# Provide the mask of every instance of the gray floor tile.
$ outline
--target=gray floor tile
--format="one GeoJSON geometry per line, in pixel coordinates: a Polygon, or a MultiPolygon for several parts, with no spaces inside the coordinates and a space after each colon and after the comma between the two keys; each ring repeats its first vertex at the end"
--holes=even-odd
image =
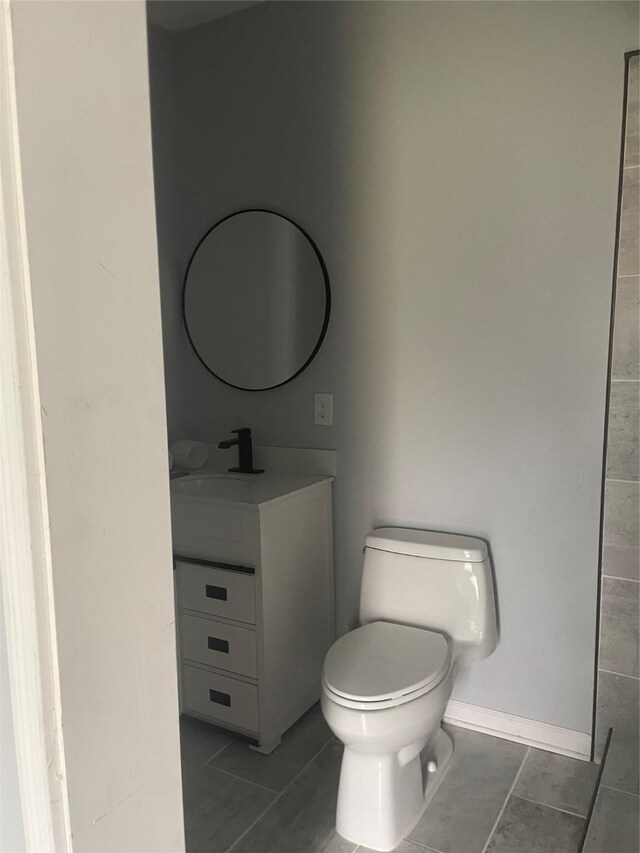
{"type": "Polygon", "coordinates": [[[638,677],[640,673],[639,658],[640,632],[639,628],[640,606],[639,598],[640,588],[636,582],[629,580],[621,580],[605,577],[602,584],[599,668],[627,675],[638,677]]]}
{"type": "Polygon", "coordinates": [[[264,789],[222,773],[207,766],[197,767],[183,782],[183,791],[185,822],[186,846],[188,853],[223,853],[259,816],[275,799],[277,795],[264,789]]]}
{"type": "MultiPolygon", "coordinates": [[[[322,853],[354,853],[355,848],[352,843],[341,838],[336,834],[326,845],[317,848],[322,853]]],[[[314,852],[317,849],[313,848],[314,852]]]]}
{"type": "MultiPolygon", "coordinates": [[[[354,853],[355,849],[351,842],[348,842],[341,838],[337,834],[325,845],[316,849],[322,853],[354,853]]],[[[316,851],[315,847],[312,851],[316,851]]]]}
{"type": "Polygon", "coordinates": [[[585,819],[577,816],[512,796],[509,800],[497,826],[487,850],[497,853],[577,853],[583,832],[585,819]]]}
{"type": "Polygon", "coordinates": [[[640,383],[627,381],[612,381],[610,388],[610,405],[608,427],[606,476],[613,479],[630,480],[639,480],[639,389],[640,383]]]}
{"type": "Polygon", "coordinates": [[[639,315],[640,311],[640,279],[637,275],[633,277],[619,278],[616,285],[615,317],[612,359],[612,380],[627,379],[640,379],[639,315]]]}
{"type": "Polygon", "coordinates": [[[330,741],[327,745],[233,849],[233,853],[312,853],[351,853],[353,846],[341,839],[335,831],[335,810],[342,751],[342,746],[330,741]]]}
{"type": "Polygon", "coordinates": [[[513,795],[547,806],[565,810],[581,816],[586,816],[592,799],[600,767],[591,763],[532,748],[527,756],[522,770],[513,791],[513,795]]]}
{"type": "Polygon", "coordinates": [[[200,765],[204,764],[231,740],[232,736],[224,730],[212,725],[184,715],[180,719],[180,731],[182,770],[184,776],[200,765]]]}
{"type": "Polygon", "coordinates": [[[237,741],[232,743],[219,755],[212,760],[211,766],[278,792],[282,791],[291,781],[331,738],[331,732],[324,721],[319,704],[316,704],[286,733],[280,746],[268,757],[250,750],[245,742],[237,741]]]}
{"type": "Polygon", "coordinates": [[[638,680],[605,672],[598,672],[598,698],[596,744],[596,754],[600,755],[605,742],[609,726],[614,727],[614,733],[603,773],[603,784],[635,794],[639,792],[639,684],[638,680]]]}
{"type": "Polygon", "coordinates": [[[603,551],[603,564],[602,569],[603,575],[634,580],[640,580],[640,549],[636,547],[609,545],[605,545],[603,551]]]}
{"type": "Polygon", "coordinates": [[[595,807],[586,836],[583,853],[637,853],[640,848],[639,823],[640,813],[640,800],[638,796],[600,787],[595,807]]]}
{"type": "MultiPolygon", "coordinates": [[[[437,851],[432,851],[427,848],[418,845],[409,841],[405,840],[392,852],[395,853],[437,853],[437,851]]],[[[355,853],[376,853],[369,848],[358,846],[354,852],[355,853]]]]}
{"type": "Polygon", "coordinates": [[[494,825],[527,751],[525,746],[475,732],[453,727],[446,727],[454,742],[454,753],[449,767],[434,797],[417,826],[409,836],[410,840],[444,853],[481,853],[494,825]]]}

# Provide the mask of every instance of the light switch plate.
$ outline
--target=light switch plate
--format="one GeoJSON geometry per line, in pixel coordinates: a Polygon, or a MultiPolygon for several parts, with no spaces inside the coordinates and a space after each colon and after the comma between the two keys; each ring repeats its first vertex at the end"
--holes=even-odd
{"type": "Polygon", "coordinates": [[[316,393],[314,397],[314,423],[317,425],[331,426],[333,418],[333,395],[324,393],[316,393]]]}

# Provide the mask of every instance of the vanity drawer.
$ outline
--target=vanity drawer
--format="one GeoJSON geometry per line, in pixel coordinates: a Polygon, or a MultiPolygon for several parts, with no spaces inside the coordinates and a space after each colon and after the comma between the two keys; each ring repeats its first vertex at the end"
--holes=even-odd
{"type": "Polygon", "coordinates": [[[249,731],[258,731],[259,725],[257,687],[219,674],[210,672],[185,664],[183,668],[183,701],[185,709],[249,731]]]}
{"type": "Polygon", "coordinates": [[[227,624],[217,621],[181,613],[180,619],[181,629],[181,652],[184,657],[207,665],[237,673],[253,678],[257,678],[256,643],[255,631],[227,624]]]}
{"type": "Polygon", "coordinates": [[[180,603],[182,608],[199,611],[208,614],[255,625],[255,584],[253,575],[194,563],[183,562],[178,560],[176,564],[180,594],[180,603]]]}

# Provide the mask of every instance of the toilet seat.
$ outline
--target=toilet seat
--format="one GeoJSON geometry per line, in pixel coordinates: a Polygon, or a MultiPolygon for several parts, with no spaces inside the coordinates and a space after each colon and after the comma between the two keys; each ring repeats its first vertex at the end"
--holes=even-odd
{"type": "Polygon", "coordinates": [[[443,635],[432,631],[386,622],[373,622],[346,634],[331,647],[326,657],[323,674],[323,685],[330,698],[338,704],[357,709],[374,710],[395,706],[412,700],[430,691],[440,683],[449,670],[450,660],[449,644],[443,635]]]}

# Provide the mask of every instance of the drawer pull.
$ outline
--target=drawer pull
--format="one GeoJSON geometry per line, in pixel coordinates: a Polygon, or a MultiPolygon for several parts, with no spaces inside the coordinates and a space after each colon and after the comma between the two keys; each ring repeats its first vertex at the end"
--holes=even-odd
{"type": "Polygon", "coordinates": [[[211,702],[222,705],[227,707],[231,707],[231,699],[230,694],[210,689],[209,692],[209,697],[211,702]]]}
{"type": "Polygon", "coordinates": [[[208,649],[224,653],[229,653],[229,642],[225,640],[214,637],[208,636],[208,649]]]}
{"type": "Polygon", "coordinates": [[[207,597],[224,601],[227,601],[227,588],[206,584],[205,588],[207,597]]]}
{"type": "Polygon", "coordinates": [[[174,554],[174,569],[178,568],[178,563],[183,563],[211,567],[246,574],[255,575],[255,567],[239,564],[234,564],[223,562],[199,559],[174,554]]]}

